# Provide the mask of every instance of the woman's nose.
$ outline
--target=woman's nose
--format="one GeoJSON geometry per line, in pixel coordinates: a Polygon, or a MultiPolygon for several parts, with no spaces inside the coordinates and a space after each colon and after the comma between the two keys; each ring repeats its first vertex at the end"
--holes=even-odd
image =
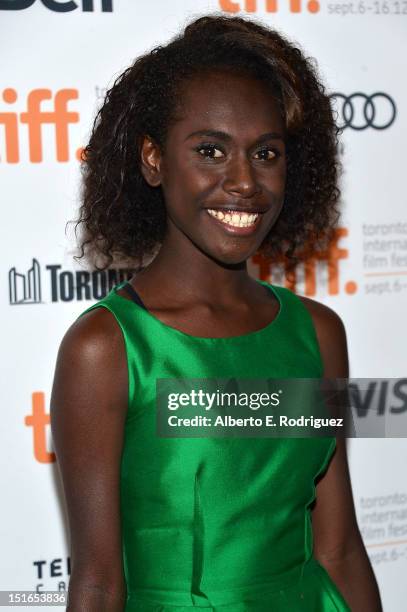
{"type": "Polygon", "coordinates": [[[225,177],[223,183],[223,187],[226,192],[248,198],[253,196],[260,190],[256,178],[256,173],[249,160],[245,159],[239,159],[229,164],[225,172],[225,177]]]}

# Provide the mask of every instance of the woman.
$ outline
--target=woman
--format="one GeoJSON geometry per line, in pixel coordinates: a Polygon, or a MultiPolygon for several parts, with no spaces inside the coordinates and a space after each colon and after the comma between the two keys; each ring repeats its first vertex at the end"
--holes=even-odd
{"type": "Polygon", "coordinates": [[[178,38],[140,58],[115,81],[97,118],[86,153],[84,199],[79,220],[85,230],[81,249],[103,257],[105,267],[118,255],[142,263],[151,256],[153,260],[129,281],[114,287],[107,297],[87,309],[69,329],[60,346],[51,403],[53,437],[64,484],[70,525],[72,566],[68,611],[179,612],[199,608],[225,612],[376,611],[381,609],[377,585],[357,527],[343,440],[332,438],[262,439],[162,438],[155,433],[155,383],[158,378],[211,378],[346,377],[348,373],[346,338],[342,320],[328,307],[285,289],[252,279],[247,272],[247,260],[258,251],[275,257],[284,253],[292,263],[303,245],[329,231],[337,218],[336,132],[328,99],[311,62],[280,34],[243,18],[210,16],[194,20],[178,38]]]}

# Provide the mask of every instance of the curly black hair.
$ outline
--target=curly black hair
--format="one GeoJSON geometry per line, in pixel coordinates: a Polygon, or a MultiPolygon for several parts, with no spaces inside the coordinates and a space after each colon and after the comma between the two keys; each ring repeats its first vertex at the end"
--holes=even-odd
{"type": "Polygon", "coordinates": [[[284,258],[289,268],[310,255],[305,245],[325,244],[339,218],[338,204],[340,193],[337,185],[339,173],[338,134],[329,98],[317,72],[315,61],[279,32],[247,18],[218,15],[210,15],[196,19],[187,25],[184,31],[165,45],[156,47],[139,58],[119,76],[109,90],[94,122],[90,140],[83,153],[83,198],[75,228],[81,226],[80,258],[93,255],[102,260],[102,267],[95,263],[97,269],[107,269],[117,258],[142,264],[144,257],[153,254],[162,242],[166,226],[165,200],[161,189],[149,186],[140,172],[140,148],[144,136],[148,135],[165,151],[166,134],[171,122],[176,120],[177,101],[187,80],[198,73],[220,69],[251,75],[269,83],[279,103],[286,127],[287,147],[287,175],[284,205],[277,221],[261,245],[259,253],[267,257],[284,258]]]}

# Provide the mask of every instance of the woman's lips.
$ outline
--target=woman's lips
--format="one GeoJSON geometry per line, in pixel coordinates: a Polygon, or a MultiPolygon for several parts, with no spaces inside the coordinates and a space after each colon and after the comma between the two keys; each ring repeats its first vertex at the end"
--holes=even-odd
{"type": "Polygon", "coordinates": [[[228,233],[235,235],[248,235],[255,232],[262,213],[256,212],[246,212],[229,209],[206,209],[207,214],[219,225],[223,227],[228,233]]]}

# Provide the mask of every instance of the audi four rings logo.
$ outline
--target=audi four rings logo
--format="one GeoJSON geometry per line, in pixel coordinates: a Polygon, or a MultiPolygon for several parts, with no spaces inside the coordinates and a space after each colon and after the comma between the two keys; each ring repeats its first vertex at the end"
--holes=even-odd
{"type": "Polygon", "coordinates": [[[383,92],[378,92],[371,95],[367,95],[361,92],[356,92],[348,96],[341,93],[334,93],[329,96],[336,99],[337,103],[334,108],[338,113],[338,119],[341,119],[338,126],[342,129],[348,127],[355,130],[363,130],[370,127],[377,130],[383,130],[389,128],[394,122],[397,114],[396,105],[392,98],[387,94],[383,92]]]}

